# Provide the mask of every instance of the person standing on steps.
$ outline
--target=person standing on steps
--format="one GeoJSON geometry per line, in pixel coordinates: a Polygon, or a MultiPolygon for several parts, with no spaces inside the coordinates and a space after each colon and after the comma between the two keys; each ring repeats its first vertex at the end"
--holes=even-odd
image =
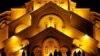
{"type": "Polygon", "coordinates": [[[81,56],[81,51],[79,49],[78,56],[81,56]]]}
{"type": "Polygon", "coordinates": [[[60,50],[59,49],[58,56],[62,56],[62,54],[60,50]]]}
{"type": "Polygon", "coordinates": [[[51,52],[49,55],[49,56],[53,56],[51,52]]]}
{"type": "Polygon", "coordinates": [[[54,52],[54,56],[57,56],[58,53],[56,49],[54,52]]]}
{"type": "Polygon", "coordinates": [[[71,54],[70,50],[68,48],[68,52],[67,50],[66,54],[68,56],[72,55],[71,54]]]}
{"type": "Polygon", "coordinates": [[[76,50],[74,53],[74,56],[77,56],[76,50]]]}

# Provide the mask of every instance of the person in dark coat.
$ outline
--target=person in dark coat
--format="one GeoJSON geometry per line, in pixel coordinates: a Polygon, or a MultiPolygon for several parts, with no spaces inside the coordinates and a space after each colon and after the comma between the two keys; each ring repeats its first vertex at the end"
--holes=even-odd
{"type": "Polygon", "coordinates": [[[54,56],[57,56],[58,53],[56,49],[54,52],[54,56]]]}
{"type": "Polygon", "coordinates": [[[82,55],[83,56],[85,56],[85,52],[83,50],[82,55]]]}
{"type": "Polygon", "coordinates": [[[4,49],[1,53],[1,56],[6,56],[6,52],[5,54],[4,49]]]}
{"type": "Polygon", "coordinates": [[[27,50],[27,56],[30,56],[30,50],[27,50]]]}
{"type": "Polygon", "coordinates": [[[59,49],[58,56],[62,56],[62,54],[60,50],[59,49]]]}
{"type": "Polygon", "coordinates": [[[35,56],[33,51],[31,54],[31,56],[35,56]]]}
{"type": "Polygon", "coordinates": [[[70,56],[71,54],[70,50],[69,49],[66,53],[67,56],[70,56]]]}
{"type": "Polygon", "coordinates": [[[92,52],[91,55],[91,56],[95,56],[92,52]]]}
{"type": "Polygon", "coordinates": [[[25,56],[25,52],[23,50],[22,55],[23,56],[25,56]]]}
{"type": "Polygon", "coordinates": [[[77,56],[76,50],[74,53],[74,56],[77,56]]]}
{"type": "Polygon", "coordinates": [[[81,51],[79,49],[78,56],[81,56],[81,51]]]}
{"type": "Polygon", "coordinates": [[[49,55],[49,56],[53,56],[51,52],[49,55]]]}

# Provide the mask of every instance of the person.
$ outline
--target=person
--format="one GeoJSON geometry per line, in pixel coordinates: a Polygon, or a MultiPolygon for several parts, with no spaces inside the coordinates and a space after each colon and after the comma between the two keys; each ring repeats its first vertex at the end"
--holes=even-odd
{"type": "Polygon", "coordinates": [[[30,50],[27,50],[27,56],[30,56],[30,50]]]}
{"type": "Polygon", "coordinates": [[[31,56],[35,56],[33,51],[31,54],[31,56]]]}
{"type": "Polygon", "coordinates": [[[25,52],[23,50],[22,55],[23,56],[25,56],[25,52]]]}
{"type": "Polygon", "coordinates": [[[58,56],[62,56],[62,54],[60,50],[59,49],[58,56]]]}
{"type": "Polygon", "coordinates": [[[74,56],[77,56],[76,50],[74,53],[74,56]]]}
{"type": "Polygon", "coordinates": [[[83,50],[82,55],[83,56],[85,56],[85,52],[83,50]]]}
{"type": "Polygon", "coordinates": [[[81,51],[79,49],[78,56],[81,56],[81,51]]]}
{"type": "Polygon", "coordinates": [[[69,49],[66,53],[67,56],[70,56],[71,54],[70,50],[69,49]]]}
{"type": "Polygon", "coordinates": [[[5,54],[4,49],[1,53],[1,56],[6,56],[6,52],[5,54]]]}
{"type": "Polygon", "coordinates": [[[58,52],[57,54],[57,50],[54,51],[54,56],[57,56],[58,52]]]}
{"type": "Polygon", "coordinates": [[[51,52],[49,56],[53,56],[51,52]]]}
{"type": "Polygon", "coordinates": [[[91,56],[95,56],[92,52],[91,55],[91,56]]]}

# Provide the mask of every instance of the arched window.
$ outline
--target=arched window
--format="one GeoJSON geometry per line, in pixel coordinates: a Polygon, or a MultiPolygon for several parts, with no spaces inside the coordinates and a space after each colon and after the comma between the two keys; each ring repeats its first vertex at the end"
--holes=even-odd
{"type": "Polygon", "coordinates": [[[63,23],[63,22],[59,16],[55,15],[44,15],[46,16],[42,17],[39,23],[40,30],[41,29],[45,29],[49,27],[51,27],[55,28],[59,30],[61,30],[64,24],[63,23]]]}

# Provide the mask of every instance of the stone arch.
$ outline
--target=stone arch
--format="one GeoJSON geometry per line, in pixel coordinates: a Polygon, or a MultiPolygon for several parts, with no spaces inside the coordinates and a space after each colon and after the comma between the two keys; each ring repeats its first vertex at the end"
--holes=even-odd
{"type": "Polygon", "coordinates": [[[52,38],[48,38],[44,40],[42,47],[43,56],[49,56],[50,53],[54,54],[55,49],[56,50],[60,50],[60,46],[58,41],[54,38],[50,37],[52,38]]]}
{"type": "Polygon", "coordinates": [[[53,14],[48,14],[43,16],[42,16],[38,23],[39,28],[45,28],[43,29],[50,27],[57,28],[55,29],[61,30],[64,25],[64,21],[61,19],[62,18],[57,15],[53,14]]]}
{"type": "Polygon", "coordinates": [[[61,15],[54,13],[49,13],[47,14],[42,15],[38,18],[40,18],[37,23],[38,25],[39,23],[39,21],[44,17],[49,15],[53,15],[59,17],[59,18],[63,23],[64,25],[65,23],[65,22],[61,15]]]}
{"type": "MultiPolygon", "coordinates": [[[[39,21],[42,20],[40,19],[47,15],[54,15],[59,17],[63,22],[64,23],[65,23],[63,18],[61,18],[63,17],[56,13],[49,13],[45,14],[41,16],[40,17],[39,21]]],[[[39,23],[40,22],[38,22],[38,23],[39,23]]]]}
{"type": "MultiPolygon", "coordinates": [[[[65,12],[57,10],[56,11],[57,7],[56,9],[52,7],[50,8],[52,9],[45,9],[45,11],[36,11],[41,13],[33,14],[34,13],[31,14],[32,18],[32,21],[33,27],[37,27],[38,29],[39,20],[40,22],[41,18],[47,15],[51,15],[49,14],[54,15],[55,15],[59,17],[62,21],[64,25],[63,24],[63,28],[67,26],[65,25],[70,25],[70,17],[69,12],[66,12],[65,10],[65,12]],[[53,11],[53,9],[54,9],[54,10],[53,11]],[[48,11],[49,10],[51,11],[48,11]],[[66,13],[67,13],[67,14],[66,15],[66,13]],[[63,16],[62,17],[62,15],[63,15],[63,16]]],[[[42,10],[42,9],[41,8],[41,10],[42,10]]]]}

